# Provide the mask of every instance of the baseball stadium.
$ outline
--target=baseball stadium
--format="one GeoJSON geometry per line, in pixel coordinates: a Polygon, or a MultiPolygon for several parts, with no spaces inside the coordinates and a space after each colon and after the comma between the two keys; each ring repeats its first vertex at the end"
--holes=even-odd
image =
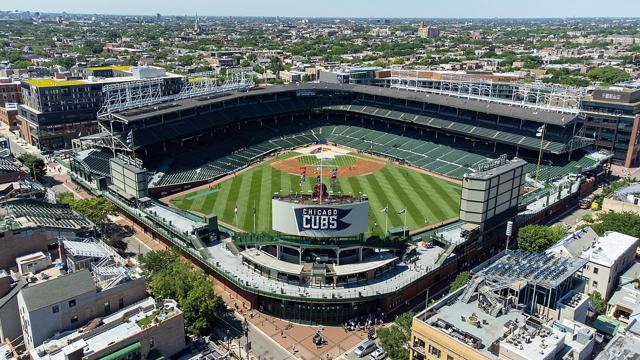
{"type": "Polygon", "coordinates": [[[446,288],[457,272],[478,264],[504,249],[506,221],[515,221],[517,225],[545,218],[578,197],[587,177],[599,177],[612,154],[592,150],[593,140],[585,137],[578,98],[546,89],[519,88],[517,84],[444,84],[438,89],[424,89],[416,82],[385,87],[345,84],[311,83],[259,88],[247,85],[189,89],[191,95],[164,99],[154,97],[162,85],[151,83],[104,90],[106,101],[98,119],[103,133],[82,137],[75,145],[71,165],[74,181],[110,199],[124,215],[152,237],[178,249],[254,308],[293,321],[318,324],[333,324],[381,309],[392,314],[420,300],[427,289],[435,293],[446,288]]]}

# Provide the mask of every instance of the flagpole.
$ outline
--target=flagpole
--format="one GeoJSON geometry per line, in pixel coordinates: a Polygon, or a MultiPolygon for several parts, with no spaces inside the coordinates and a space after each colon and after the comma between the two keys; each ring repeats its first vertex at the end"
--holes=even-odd
{"type": "Polygon", "coordinates": [[[546,126],[543,125],[542,128],[541,137],[539,154],[537,164],[535,181],[537,182],[538,180],[540,167],[542,156],[543,145],[544,137],[546,130],[546,126]]]}
{"type": "Polygon", "coordinates": [[[385,213],[385,233],[384,235],[385,237],[388,236],[388,204],[387,202],[385,213]]]}
{"type": "Polygon", "coordinates": [[[406,226],[407,216],[407,210],[405,207],[404,212],[404,221],[403,230],[403,234],[406,239],[407,236],[406,226]]]}
{"type": "Polygon", "coordinates": [[[320,172],[320,180],[321,180],[319,188],[320,196],[320,204],[322,204],[323,190],[323,156],[321,151],[320,153],[321,157],[320,172]]]}
{"type": "Polygon", "coordinates": [[[256,202],[254,198],[253,213],[253,231],[255,234],[256,230],[256,202]]]}

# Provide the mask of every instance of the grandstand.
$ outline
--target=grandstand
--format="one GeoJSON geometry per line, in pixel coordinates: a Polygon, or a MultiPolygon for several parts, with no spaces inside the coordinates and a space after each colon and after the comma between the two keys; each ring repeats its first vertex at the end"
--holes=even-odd
{"type": "MultiPolygon", "coordinates": [[[[234,173],[277,152],[316,143],[328,142],[395,160],[452,178],[462,178],[465,173],[474,172],[479,164],[504,154],[520,157],[530,162],[526,169],[530,173],[534,172],[540,147],[544,154],[540,175],[542,179],[552,180],[570,172],[579,172],[597,166],[601,161],[589,156],[588,148],[593,139],[584,138],[581,120],[574,114],[474,99],[357,85],[303,84],[296,86],[276,86],[245,92],[215,94],[146,107],[125,110],[113,114],[109,123],[102,124],[105,135],[114,137],[113,143],[125,143],[129,133],[135,140],[129,145],[144,161],[145,166],[154,173],[149,188],[165,188],[209,181],[234,173]],[[535,135],[541,125],[546,127],[544,143],[535,135]]],[[[103,148],[102,154],[92,153],[78,160],[92,172],[103,177],[109,149],[105,148],[109,141],[94,141],[103,148]]]]}
{"type": "MultiPolygon", "coordinates": [[[[301,125],[294,124],[289,126],[253,128],[243,128],[229,132],[226,139],[215,144],[199,145],[187,150],[183,150],[169,162],[165,161],[156,168],[161,169],[156,182],[150,185],[157,187],[203,181],[209,181],[238,171],[252,164],[260,161],[272,153],[326,141],[359,151],[389,158],[452,178],[461,178],[465,173],[474,172],[477,165],[499,155],[483,144],[465,144],[461,141],[455,142],[448,136],[435,137],[434,133],[428,132],[402,135],[393,133],[393,129],[380,125],[375,129],[351,124],[347,125],[323,125],[300,131],[301,125]]],[[[542,179],[552,180],[571,172],[580,172],[596,165],[598,161],[594,160],[581,151],[570,161],[559,160],[542,166],[540,175],[542,179]]],[[[526,172],[534,173],[536,168],[533,156],[526,172]]]]}

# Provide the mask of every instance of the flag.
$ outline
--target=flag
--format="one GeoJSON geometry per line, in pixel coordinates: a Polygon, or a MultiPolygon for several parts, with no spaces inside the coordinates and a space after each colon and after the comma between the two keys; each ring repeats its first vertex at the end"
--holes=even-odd
{"type": "Polygon", "coordinates": [[[406,213],[406,210],[408,209],[405,208],[401,210],[396,214],[402,214],[406,213]]]}
{"type": "Polygon", "coordinates": [[[388,206],[382,209],[381,208],[381,212],[388,213],[388,206]]]}
{"type": "Polygon", "coordinates": [[[132,145],[133,141],[133,134],[131,129],[127,135],[126,142],[128,145],[132,145]]]}
{"type": "Polygon", "coordinates": [[[544,131],[545,131],[546,125],[544,125],[540,126],[537,130],[536,137],[541,137],[544,131]]]}

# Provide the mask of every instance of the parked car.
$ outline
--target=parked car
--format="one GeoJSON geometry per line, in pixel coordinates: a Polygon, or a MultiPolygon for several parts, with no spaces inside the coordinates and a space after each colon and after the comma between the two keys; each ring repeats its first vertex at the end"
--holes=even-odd
{"type": "Polygon", "coordinates": [[[374,341],[370,340],[367,340],[358,346],[355,351],[355,355],[359,358],[366,357],[364,356],[368,355],[377,349],[377,346],[374,341]]]}
{"type": "Polygon", "coordinates": [[[372,360],[381,360],[386,358],[387,356],[387,354],[383,349],[379,348],[374,351],[374,352],[370,354],[369,359],[372,360]]]}

